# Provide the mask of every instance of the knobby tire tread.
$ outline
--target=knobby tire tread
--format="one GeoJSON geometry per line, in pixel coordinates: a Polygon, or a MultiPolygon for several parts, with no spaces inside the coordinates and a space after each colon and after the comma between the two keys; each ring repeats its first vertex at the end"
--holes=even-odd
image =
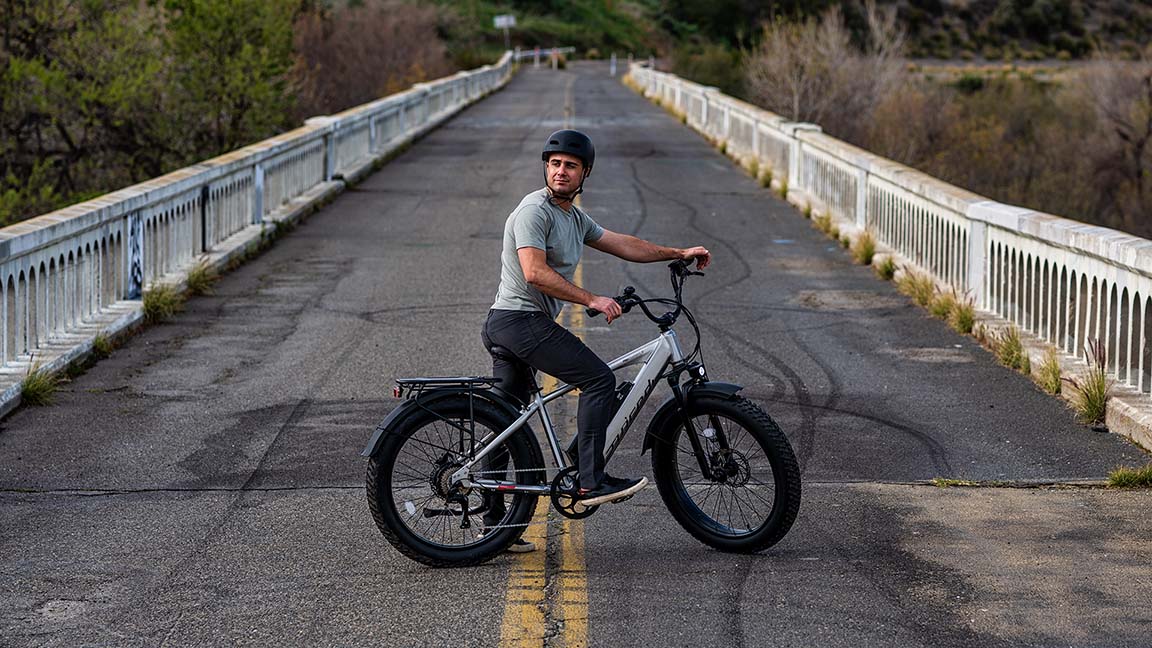
{"type": "Polygon", "coordinates": [[[698,518],[680,499],[677,487],[675,447],[673,436],[682,425],[680,417],[673,418],[660,435],[652,455],[652,467],[658,490],[667,508],[680,525],[698,540],[719,550],[736,553],[754,553],[775,545],[787,534],[798,515],[801,502],[801,487],[800,468],[790,443],[775,421],[756,404],[743,397],[736,396],[727,400],[701,398],[693,403],[690,415],[696,417],[711,413],[724,414],[724,406],[732,407],[752,424],[744,427],[762,443],[762,449],[768,457],[776,480],[777,500],[783,498],[783,506],[778,515],[773,505],[774,523],[746,538],[733,539],[709,532],[698,518]]]}

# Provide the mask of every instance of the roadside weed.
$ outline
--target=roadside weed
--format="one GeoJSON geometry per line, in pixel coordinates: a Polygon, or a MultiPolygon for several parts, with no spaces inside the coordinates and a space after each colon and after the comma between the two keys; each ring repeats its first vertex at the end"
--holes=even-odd
{"type": "Polygon", "coordinates": [[[170,318],[182,309],[185,298],[175,287],[167,284],[158,284],[145,292],[143,298],[143,309],[145,321],[150,324],[162,322],[170,318]]]}
{"type": "Polygon", "coordinates": [[[110,338],[105,333],[100,333],[93,339],[92,348],[92,354],[97,359],[104,359],[110,356],[115,347],[110,338]]]}
{"type": "Polygon", "coordinates": [[[1085,346],[1085,355],[1088,365],[1088,371],[1078,379],[1073,377],[1063,379],[1075,390],[1072,397],[1072,405],[1082,423],[1091,426],[1098,426],[1104,423],[1112,385],[1106,374],[1107,358],[1103,343],[1100,339],[1088,340],[1085,346]]]}
{"type": "Polygon", "coordinates": [[[215,269],[204,260],[200,260],[188,271],[186,282],[188,290],[192,295],[207,295],[212,293],[212,286],[219,277],[215,269]]]}
{"type": "Polygon", "coordinates": [[[948,318],[949,325],[956,331],[962,334],[968,334],[972,333],[975,322],[975,310],[973,301],[969,299],[960,300],[958,299],[948,318]]]}
{"type": "Polygon", "coordinates": [[[779,193],[780,197],[786,200],[788,195],[788,188],[789,190],[787,179],[781,181],[779,193]]]}
{"type": "Polygon", "coordinates": [[[839,242],[841,246],[846,249],[850,248],[851,244],[851,237],[847,234],[843,234],[839,236],[839,242]]]}
{"type": "Polygon", "coordinates": [[[956,307],[958,303],[955,293],[951,292],[939,292],[934,295],[928,307],[929,312],[935,317],[941,319],[948,320],[956,307]]]}
{"type": "Polygon", "coordinates": [[[877,275],[882,279],[886,281],[891,281],[894,277],[897,270],[897,266],[894,260],[890,255],[882,260],[879,264],[874,265],[874,269],[877,275]]]}
{"type": "Polygon", "coordinates": [[[1126,489],[1147,488],[1152,488],[1152,463],[1141,468],[1118,467],[1109,474],[1108,483],[1109,487],[1126,489]]]}
{"type": "Polygon", "coordinates": [[[866,230],[860,233],[851,249],[854,260],[861,265],[868,265],[872,264],[876,248],[876,242],[874,236],[866,230]]]}
{"type": "Polygon", "coordinates": [[[759,162],[756,158],[752,158],[747,167],[747,172],[754,178],[759,178],[759,171],[760,167],[759,162]]]}
{"type": "Polygon", "coordinates": [[[935,285],[931,277],[911,271],[906,271],[897,281],[897,289],[902,293],[912,298],[915,302],[921,306],[926,306],[930,303],[935,292],[935,285]]]}
{"type": "Polygon", "coordinates": [[[1057,395],[1061,393],[1062,378],[1060,365],[1054,349],[1049,348],[1046,352],[1043,359],[1038,367],[1036,380],[1041,387],[1045,391],[1050,394],[1057,395]]]}
{"type": "Polygon", "coordinates": [[[762,188],[770,188],[773,177],[772,169],[766,169],[760,174],[759,179],[759,183],[762,188]]]}
{"type": "Polygon", "coordinates": [[[993,347],[998,360],[1004,366],[1024,372],[1028,362],[1018,330],[1015,326],[1010,326],[999,335],[993,347]]]}
{"type": "MultiPolygon", "coordinates": [[[[807,219],[813,219],[813,209],[810,203],[805,206],[802,212],[804,217],[807,219]]],[[[819,216],[816,221],[817,227],[823,231],[826,231],[826,227],[823,227],[820,225],[821,221],[819,216]]]]}
{"type": "Polygon", "coordinates": [[[59,378],[51,373],[42,370],[40,361],[36,361],[31,366],[21,382],[21,401],[34,406],[45,406],[52,404],[59,382],[59,378]]]}

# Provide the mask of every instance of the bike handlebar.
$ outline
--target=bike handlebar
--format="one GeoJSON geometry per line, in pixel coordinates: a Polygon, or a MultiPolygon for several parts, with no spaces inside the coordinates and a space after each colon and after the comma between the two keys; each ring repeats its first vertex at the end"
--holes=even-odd
{"type": "MultiPolygon", "coordinates": [[[[673,303],[669,300],[644,300],[635,294],[635,288],[627,285],[622,294],[613,298],[621,307],[623,313],[628,313],[633,306],[639,306],[649,319],[660,326],[671,326],[676,320],[683,307],[681,295],[681,289],[686,278],[693,275],[704,276],[703,272],[689,270],[692,261],[680,259],[669,264],[675,299],[673,303]],[[645,301],[661,301],[675,304],[676,309],[659,316],[653,315],[646,305],[645,301]]],[[[598,310],[586,307],[585,312],[590,317],[596,317],[602,313],[598,310]]]]}

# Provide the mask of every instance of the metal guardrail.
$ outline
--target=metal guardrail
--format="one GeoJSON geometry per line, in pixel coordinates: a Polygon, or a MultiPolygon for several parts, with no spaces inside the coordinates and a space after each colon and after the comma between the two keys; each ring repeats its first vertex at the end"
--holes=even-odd
{"type": "Polygon", "coordinates": [[[789,200],[831,215],[844,228],[871,231],[878,241],[962,294],[971,295],[980,309],[1003,319],[1076,358],[1089,340],[1101,340],[1107,351],[1109,372],[1114,379],[1146,396],[1152,388],[1152,241],[1109,229],[993,201],[823,134],[817,125],[794,122],[673,75],[633,63],[630,76],[651,96],[685,116],[687,125],[724,144],[729,152],[768,168],[788,193],[789,200]]]}
{"type": "Polygon", "coordinates": [[[439,79],[332,116],[311,119],[301,128],[128,188],[0,229],[0,374],[0,413],[16,405],[20,380],[35,360],[47,370],[57,370],[91,347],[96,334],[120,328],[140,318],[142,294],[157,281],[179,283],[196,261],[260,238],[264,228],[341,189],[344,181],[366,174],[375,162],[508,81],[513,67],[510,51],[497,64],[439,79]]]}

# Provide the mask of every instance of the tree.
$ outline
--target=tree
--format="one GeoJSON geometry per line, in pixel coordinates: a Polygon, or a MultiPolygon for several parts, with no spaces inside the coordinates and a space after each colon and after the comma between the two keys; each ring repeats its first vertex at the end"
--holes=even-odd
{"type": "Polygon", "coordinates": [[[186,130],[181,146],[184,160],[191,161],[237,148],[279,132],[289,126],[292,101],[286,75],[293,62],[292,43],[292,24],[299,3],[294,0],[164,0],[166,37],[164,50],[169,76],[170,108],[179,116],[178,121],[186,130]]]}
{"type": "Polygon", "coordinates": [[[829,9],[820,19],[792,22],[776,19],[763,25],[763,36],[758,46],[747,54],[745,62],[747,92],[751,100],[792,120],[818,123],[831,133],[848,140],[857,139],[871,112],[883,97],[902,83],[904,35],[896,26],[894,10],[881,11],[872,0],[865,3],[865,19],[869,30],[862,50],[856,46],[838,8],[829,9]]]}

